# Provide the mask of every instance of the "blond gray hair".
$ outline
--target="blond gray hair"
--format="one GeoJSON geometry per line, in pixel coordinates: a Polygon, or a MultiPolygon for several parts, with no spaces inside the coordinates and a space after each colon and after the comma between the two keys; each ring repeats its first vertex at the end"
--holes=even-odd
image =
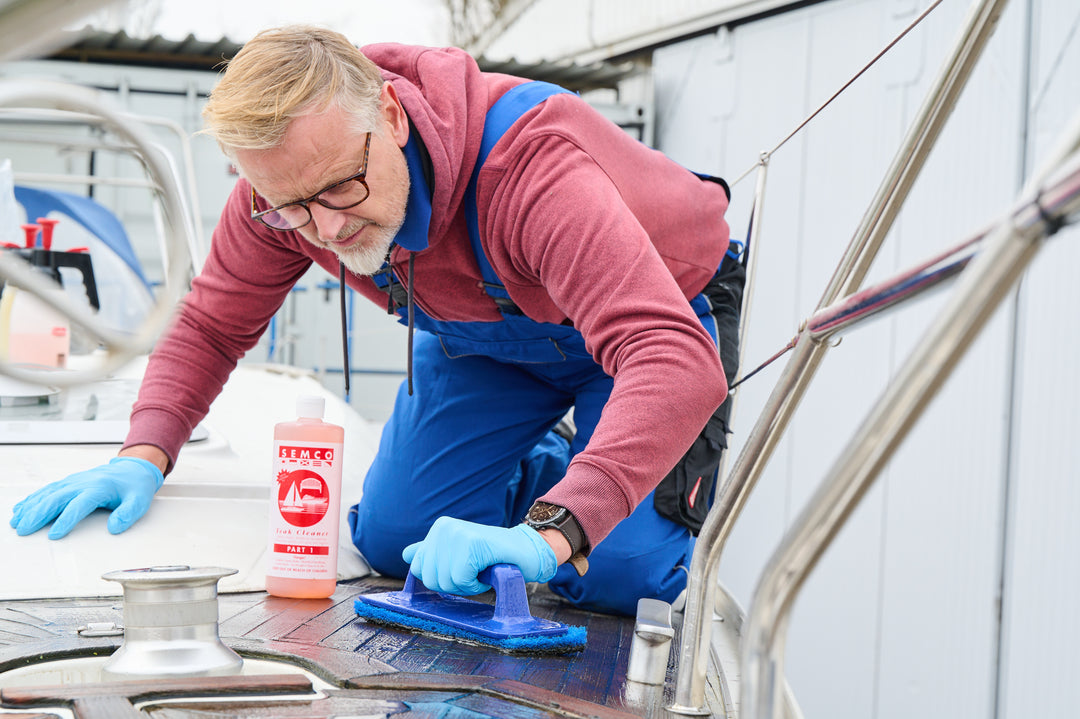
{"type": "Polygon", "coordinates": [[[378,131],[381,86],[383,82],[379,69],[340,33],[309,25],[293,25],[262,31],[249,40],[228,64],[222,78],[213,90],[202,113],[205,126],[203,133],[212,135],[230,158],[236,149],[270,149],[280,145],[291,121],[298,117],[322,111],[335,104],[350,117],[357,132],[378,131]]]}

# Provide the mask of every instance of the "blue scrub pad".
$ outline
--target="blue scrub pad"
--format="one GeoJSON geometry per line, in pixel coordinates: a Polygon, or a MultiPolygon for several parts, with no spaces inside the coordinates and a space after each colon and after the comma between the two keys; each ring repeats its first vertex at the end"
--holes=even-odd
{"type": "Polygon", "coordinates": [[[519,570],[510,564],[496,564],[480,573],[478,580],[495,588],[496,599],[494,606],[455,595],[432,591],[425,587],[410,571],[402,591],[358,596],[354,603],[355,612],[361,617],[380,624],[416,629],[427,633],[461,639],[492,646],[508,652],[554,654],[573,652],[584,648],[587,637],[586,627],[566,625],[532,616],[529,609],[524,580],[519,570]]]}

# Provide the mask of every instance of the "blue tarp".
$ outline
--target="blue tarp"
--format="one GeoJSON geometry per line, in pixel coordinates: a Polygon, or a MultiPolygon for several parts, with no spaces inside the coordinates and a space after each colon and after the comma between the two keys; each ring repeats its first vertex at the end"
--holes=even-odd
{"type": "Polygon", "coordinates": [[[74,220],[109,247],[135,274],[150,291],[151,287],[144,274],[126,233],[120,221],[106,208],[92,199],[67,192],[15,186],[14,191],[16,199],[25,209],[28,220],[32,222],[39,217],[46,217],[52,211],[60,212],[74,220]]]}

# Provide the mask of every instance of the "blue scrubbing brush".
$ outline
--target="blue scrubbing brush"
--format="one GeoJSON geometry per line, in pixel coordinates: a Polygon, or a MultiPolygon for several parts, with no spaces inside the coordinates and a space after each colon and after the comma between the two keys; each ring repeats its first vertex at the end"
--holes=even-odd
{"type": "Polygon", "coordinates": [[[427,633],[461,639],[492,646],[508,652],[555,654],[577,651],[585,647],[587,635],[586,627],[566,625],[532,616],[529,609],[524,580],[518,568],[508,564],[496,564],[481,572],[477,579],[495,589],[496,601],[494,606],[459,596],[430,590],[410,572],[401,591],[362,595],[355,600],[354,609],[359,616],[376,623],[419,630],[427,633]]]}

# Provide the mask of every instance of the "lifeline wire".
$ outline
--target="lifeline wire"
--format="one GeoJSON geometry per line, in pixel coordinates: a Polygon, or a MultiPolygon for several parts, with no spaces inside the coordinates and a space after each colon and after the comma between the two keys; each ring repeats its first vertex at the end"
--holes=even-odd
{"type": "MultiPolygon", "coordinates": [[[[808,124],[851,85],[868,70],[935,9],[944,0],[935,0],[899,34],[842,86],[836,92],[775,146],[772,150],[761,154],[765,157],[770,157],[808,124]]],[[[738,177],[730,186],[736,185],[748,176],[762,161],[758,161],[738,177]]]]}
{"type": "MultiPolygon", "coordinates": [[[[1065,213],[1053,214],[1047,208],[1043,201],[1045,191],[1039,190],[1035,196],[1024,208],[1033,208],[1045,226],[1044,238],[1048,239],[1074,222],[1065,213]]],[[[796,335],[785,346],[750,372],[740,377],[728,387],[729,392],[760,372],[795,347],[799,337],[796,335]]],[[[981,242],[985,239],[985,232],[973,240],[963,243],[963,246],[971,245],[981,242]]]]}
{"type": "MultiPolygon", "coordinates": [[[[900,33],[882,49],[865,65],[820,106],[786,136],[770,151],[761,153],[760,159],[737,178],[730,186],[734,187],[768,159],[804,128],[829,105],[888,52],[935,9],[944,0],[935,0],[900,33]]],[[[748,373],[740,377],[728,387],[729,392],[770,365],[793,348],[796,340],[792,339],[787,345],[748,373]]]]}
{"type": "Polygon", "coordinates": [[[730,392],[744,382],[757,374],[789,351],[795,347],[798,338],[796,337],[789,341],[787,345],[747,374],[739,378],[729,386],[728,391],[730,392]]]}

